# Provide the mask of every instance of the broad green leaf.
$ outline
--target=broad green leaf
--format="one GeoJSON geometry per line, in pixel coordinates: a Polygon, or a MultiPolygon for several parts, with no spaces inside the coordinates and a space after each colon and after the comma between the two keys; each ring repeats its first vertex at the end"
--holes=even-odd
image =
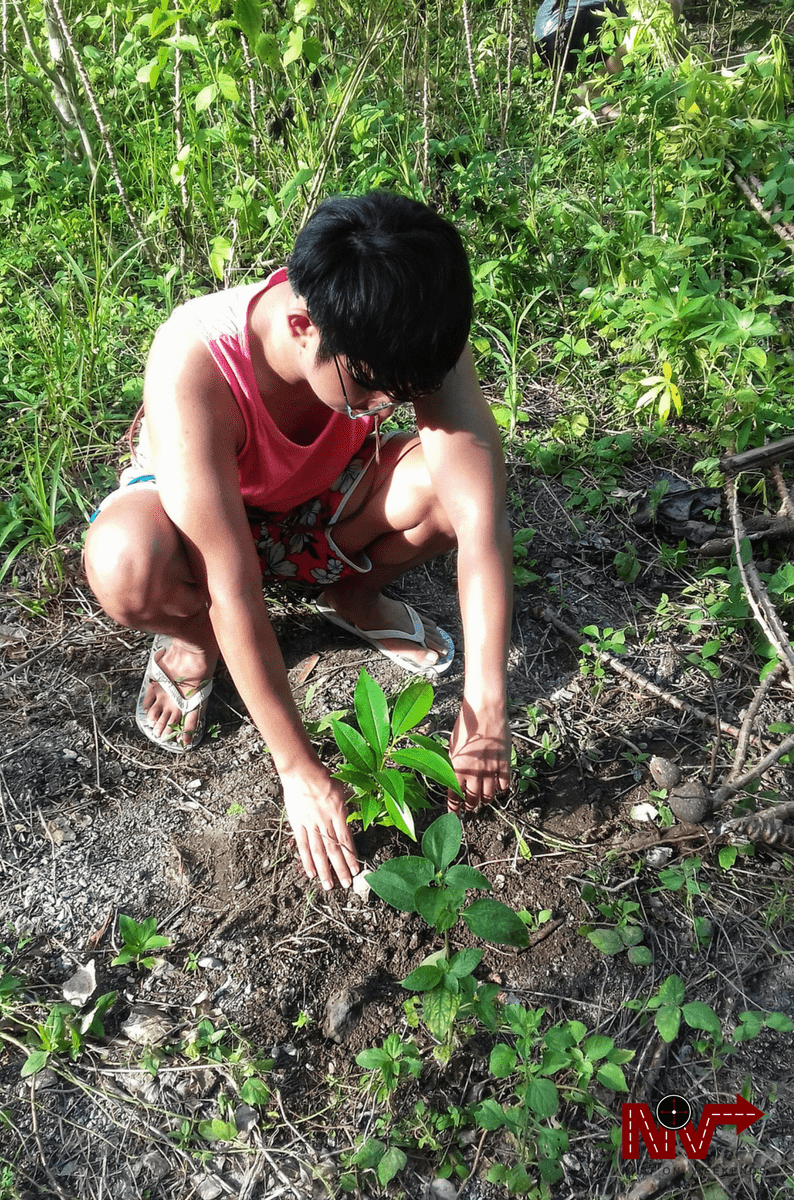
{"type": "Polygon", "coordinates": [[[401,982],[401,986],[407,990],[425,992],[435,987],[441,980],[443,973],[438,966],[422,964],[416,968],[401,982]]]}
{"type": "Polygon", "coordinates": [[[255,1077],[249,1077],[242,1086],[240,1090],[240,1097],[247,1104],[254,1106],[263,1106],[269,1102],[271,1093],[269,1088],[260,1080],[255,1077]]]}
{"type": "Polygon", "coordinates": [[[757,1036],[763,1027],[764,1023],[764,1019],[762,1014],[758,1012],[742,1012],[740,1015],[740,1024],[734,1032],[733,1037],[735,1041],[743,1041],[750,1040],[757,1036]]]}
{"type": "Polygon", "coordinates": [[[632,965],[643,966],[650,966],[653,962],[653,953],[647,946],[643,945],[629,947],[628,954],[628,958],[632,965]]]}
{"type": "Polygon", "coordinates": [[[206,86],[200,90],[195,99],[195,109],[198,114],[204,111],[214,102],[219,90],[217,83],[213,83],[206,86]]]}
{"type": "Polygon", "coordinates": [[[582,1045],[582,1050],[586,1057],[592,1061],[596,1061],[605,1057],[613,1048],[614,1044],[614,1040],[604,1035],[594,1034],[585,1041],[582,1045]]]}
{"type": "Polygon", "coordinates": [[[367,875],[367,879],[373,891],[382,899],[400,911],[415,911],[415,896],[417,888],[427,884],[434,875],[433,865],[425,859],[411,856],[393,860],[367,875]]]}
{"type": "Polygon", "coordinates": [[[396,1174],[405,1167],[407,1160],[406,1152],[395,1146],[390,1146],[380,1160],[377,1167],[377,1175],[381,1186],[385,1187],[396,1174]]]}
{"type": "Polygon", "coordinates": [[[123,943],[130,946],[137,946],[141,944],[145,935],[143,927],[131,917],[120,913],[118,918],[119,922],[119,930],[123,943]]]}
{"type": "Polygon", "coordinates": [[[385,1144],[379,1140],[374,1138],[368,1138],[357,1152],[352,1160],[353,1163],[360,1166],[365,1169],[374,1169],[380,1161],[386,1150],[385,1144]]]}
{"type": "Polygon", "coordinates": [[[679,1005],[683,1002],[685,994],[685,985],[682,979],[676,975],[671,975],[664,980],[658,991],[658,997],[661,1002],[669,1004],[679,1005]]]}
{"type": "Polygon", "coordinates": [[[316,66],[322,57],[323,53],[323,44],[315,37],[312,36],[303,38],[302,51],[304,59],[312,65],[316,66]]]}
{"type": "Polygon", "coordinates": [[[394,704],[391,722],[392,735],[396,739],[417,726],[425,717],[432,707],[434,695],[432,685],[424,679],[413,680],[398,696],[394,704]]]}
{"type": "Polygon", "coordinates": [[[301,57],[303,44],[304,33],[302,26],[296,25],[290,29],[287,48],[282,57],[282,64],[285,68],[301,57]]]}
{"type": "Polygon", "coordinates": [[[371,773],[366,773],[351,765],[346,763],[338,771],[334,773],[333,778],[346,782],[364,793],[373,793],[373,777],[371,773]]]}
{"type": "Polygon", "coordinates": [[[446,759],[439,748],[432,752],[424,748],[410,747],[393,751],[391,755],[392,760],[400,765],[405,766],[450,789],[462,796],[463,794],[447,755],[446,759]]]}
{"type": "Polygon", "coordinates": [[[655,1018],[655,1024],[663,1040],[668,1044],[673,1042],[677,1036],[680,1028],[681,1010],[676,1006],[664,1005],[657,1012],[655,1018]]]}
{"type": "Polygon", "coordinates": [[[720,848],[718,855],[718,861],[721,868],[726,871],[730,870],[735,863],[738,855],[737,847],[732,845],[728,845],[720,848]]]}
{"type": "Polygon", "coordinates": [[[500,902],[489,898],[482,898],[473,902],[462,914],[464,921],[474,935],[492,943],[513,945],[519,947],[526,947],[530,944],[526,928],[516,913],[500,902]]]}
{"type": "Polygon", "coordinates": [[[316,0],[297,0],[294,10],[293,18],[296,22],[300,22],[313,12],[316,6],[316,0]]]}
{"type": "Polygon", "coordinates": [[[553,1117],[558,1110],[559,1100],[557,1088],[551,1080],[542,1078],[531,1078],[526,1090],[526,1101],[530,1109],[539,1117],[546,1118],[553,1117]]]}
{"type": "Polygon", "coordinates": [[[170,45],[183,52],[199,52],[201,49],[201,44],[198,38],[194,35],[175,35],[165,40],[170,45]]]}
{"type": "Polygon", "coordinates": [[[277,37],[272,34],[263,33],[257,37],[254,46],[254,51],[256,56],[260,63],[272,69],[277,69],[280,65],[280,49],[277,37]]]}
{"type": "Polygon", "coordinates": [[[333,735],[339,749],[345,757],[355,768],[364,772],[371,772],[377,769],[377,764],[375,753],[360,732],[341,721],[334,721],[332,725],[333,735]]]}
{"type": "Polygon", "coordinates": [[[354,695],[354,706],[357,719],[362,733],[377,757],[379,767],[388,744],[389,732],[388,706],[384,693],[375,680],[370,677],[366,671],[362,669],[357,682],[354,695]]]}
{"type": "Polygon", "coordinates": [[[438,871],[443,871],[453,861],[459,851],[462,839],[462,827],[459,818],[453,813],[447,813],[434,821],[428,828],[423,836],[421,845],[424,856],[432,862],[438,871]]]}
{"type": "Polygon", "coordinates": [[[694,1001],[684,1005],[682,1009],[683,1016],[687,1024],[692,1028],[708,1032],[716,1039],[721,1038],[721,1025],[719,1019],[713,1010],[703,1002],[694,1001]]]}
{"type": "Polygon", "coordinates": [[[415,896],[415,908],[426,923],[432,927],[436,927],[439,914],[446,906],[446,897],[443,889],[437,887],[421,886],[416,889],[415,896]]]}
{"type": "Polygon", "coordinates": [[[460,1003],[460,995],[455,995],[440,984],[434,990],[425,993],[423,1000],[423,1015],[425,1023],[433,1036],[439,1041],[444,1041],[451,1027],[460,1003]]]}
{"type": "Polygon", "coordinates": [[[480,1128],[493,1131],[502,1127],[505,1122],[505,1116],[503,1108],[494,1099],[486,1099],[474,1109],[474,1119],[480,1128]]]}
{"type": "Polygon", "coordinates": [[[250,43],[253,44],[262,27],[263,13],[263,8],[259,0],[234,0],[234,19],[250,43]]]}
{"type": "Polygon", "coordinates": [[[391,1061],[391,1057],[385,1050],[378,1048],[369,1048],[360,1052],[356,1057],[356,1063],[360,1066],[366,1069],[376,1069],[385,1065],[391,1061]]]}
{"type": "Polygon", "coordinates": [[[490,1073],[496,1078],[503,1079],[510,1075],[515,1069],[517,1061],[517,1053],[514,1047],[503,1044],[499,1044],[493,1048],[490,1055],[489,1066],[490,1073]]]}
{"type": "Polygon", "coordinates": [[[225,99],[235,103],[239,102],[239,92],[235,80],[226,73],[222,72],[218,74],[217,80],[218,88],[221,94],[225,99]]]}
{"type": "Polygon", "coordinates": [[[21,1077],[26,1078],[35,1074],[46,1066],[49,1057],[46,1051],[39,1049],[30,1052],[21,1069],[21,1077]]]}
{"type": "Polygon", "coordinates": [[[237,1130],[236,1125],[232,1122],[228,1122],[218,1119],[210,1120],[199,1122],[197,1129],[199,1136],[209,1141],[234,1141],[237,1136],[237,1130]]]}
{"type": "Polygon", "coordinates": [[[450,962],[450,973],[458,977],[470,974],[479,964],[482,959],[484,952],[476,948],[465,948],[454,955],[450,962]]]}
{"type": "Polygon", "coordinates": [[[478,888],[492,891],[492,886],[486,877],[480,872],[474,868],[464,864],[458,864],[449,868],[445,877],[447,884],[457,887],[468,888],[478,888]]]}
{"type": "Polygon", "coordinates": [[[771,1012],[766,1016],[765,1023],[769,1028],[782,1032],[791,1032],[794,1028],[794,1022],[783,1012],[771,1012]]]}
{"type": "Polygon", "coordinates": [[[160,75],[160,67],[157,57],[136,71],[136,79],[139,83],[148,85],[151,89],[155,87],[160,75]]]}
{"type": "Polygon", "coordinates": [[[407,806],[400,804],[389,793],[384,793],[383,802],[386,812],[396,828],[415,841],[416,837],[413,816],[407,806]]]}
{"type": "Polygon", "coordinates": [[[624,1074],[619,1066],[611,1062],[605,1062],[598,1070],[596,1074],[597,1080],[605,1087],[618,1092],[629,1092],[624,1074]]]}

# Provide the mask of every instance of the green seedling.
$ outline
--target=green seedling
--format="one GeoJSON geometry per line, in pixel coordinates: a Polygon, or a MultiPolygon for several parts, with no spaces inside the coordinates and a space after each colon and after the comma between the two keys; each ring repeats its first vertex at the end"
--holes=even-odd
{"type": "Polygon", "coordinates": [[[171,946],[170,938],[156,934],[157,920],[153,917],[146,918],[140,924],[127,915],[119,914],[119,929],[123,942],[123,948],[110,965],[125,965],[133,961],[138,967],[152,969],[156,964],[157,960],[150,952],[171,946]]]}
{"type": "Polygon", "coordinates": [[[598,656],[601,652],[617,656],[626,652],[625,631],[607,627],[600,631],[596,625],[590,625],[582,628],[581,632],[591,640],[581,644],[579,648],[584,657],[579,662],[580,672],[585,677],[591,675],[598,680],[605,678],[605,672],[599,661],[598,656]],[[596,661],[590,662],[591,656],[596,661]]]}
{"type": "Polygon", "coordinates": [[[468,889],[491,890],[491,885],[482,873],[465,864],[453,865],[463,839],[460,819],[454,813],[447,813],[432,823],[422,838],[423,857],[407,856],[390,861],[367,877],[373,891],[399,911],[417,912],[444,940],[444,948],[430,955],[403,980],[403,988],[422,994],[422,1016],[429,1030],[442,1044],[441,1056],[448,1056],[451,1051],[453,1025],[457,1017],[472,1013],[491,1029],[495,1028],[494,999],[499,990],[497,985],[477,984],[472,974],[482,958],[482,950],[467,947],[454,955],[450,953],[449,932],[461,917],[474,935],[490,942],[525,947],[529,944],[526,927],[517,914],[500,902],[490,898],[477,899],[464,907],[468,889]]]}
{"type": "Polygon", "coordinates": [[[339,719],[332,720],[333,736],[346,762],[333,776],[347,784],[353,792],[351,819],[360,818],[365,829],[373,823],[395,826],[416,841],[413,813],[429,806],[426,790],[420,780],[423,776],[462,796],[447,750],[430,737],[411,732],[425,719],[433,703],[433,688],[426,680],[414,680],[389,704],[381,688],[363,669],[354,693],[354,708],[359,730],[339,719]],[[405,738],[413,745],[400,746],[405,738]]]}
{"type": "Polygon", "coordinates": [[[513,582],[516,587],[521,587],[541,580],[541,576],[531,569],[536,565],[536,560],[527,561],[528,557],[529,546],[537,530],[530,528],[524,528],[515,534],[513,540],[513,582]]]}
{"type": "Polygon", "coordinates": [[[693,1049],[707,1058],[714,1069],[721,1067],[726,1057],[735,1051],[740,1043],[751,1040],[765,1027],[781,1032],[791,1032],[794,1028],[794,1022],[783,1013],[742,1012],[739,1016],[739,1023],[729,1037],[724,1038],[720,1019],[711,1006],[700,1001],[684,1002],[686,987],[680,976],[671,975],[662,984],[654,996],[626,1001],[625,1007],[643,1013],[654,1013],[654,1023],[662,1039],[668,1043],[674,1042],[679,1035],[682,1022],[695,1033],[693,1049]]]}
{"type": "Polygon", "coordinates": [[[635,582],[641,572],[641,565],[635,547],[628,540],[624,545],[624,550],[617,553],[614,558],[614,565],[616,573],[621,580],[630,584],[635,582]]]}
{"type": "Polygon", "coordinates": [[[641,966],[651,965],[653,958],[651,950],[642,944],[643,932],[639,917],[640,909],[639,903],[622,896],[611,899],[603,890],[592,884],[585,884],[582,890],[582,899],[587,905],[594,906],[604,918],[614,924],[609,928],[597,928],[589,924],[583,924],[577,931],[588,939],[598,950],[607,955],[615,955],[626,949],[631,964],[641,966]]]}
{"type": "Polygon", "coordinates": [[[65,1055],[73,1061],[77,1060],[86,1048],[88,1037],[103,1037],[105,1032],[102,1017],[114,1003],[117,996],[116,991],[102,995],[85,1014],[71,1003],[59,1002],[52,1005],[44,1022],[36,1024],[28,1030],[26,1041],[30,1049],[20,1073],[23,1078],[36,1074],[45,1067],[53,1056],[65,1055]]]}
{"type": "Polygon", "coordinates": [[[366,1139],[354,1154],[343,1159],[346,1166],[356,1168],[352,1171],[348,1170],[339,1177],[339,1185],[343,1192],[356,1192],[360,1183],[372,1187],[374,1178],[381,1188],[385,1188],[400,1170],[405,1167],[407,1160],[405,1152],[397,1146],[389,1146],[375,1137],[366,1139]]]}
{"type": "Polygon", "coordinates": [[[539,1033],[545,1009],[528,1009],[520,1005],[507,1005],[504,1010],[504,1030],[512,1035],[511,1043],[498,1043],[491,1051],[489,1066],[494,1079],[510,1081],[512,1095],[507,1101],[488,1098],[472,1108],[476,1125],[488,1130],[506,1129],[514,1145],[518,1160],[511,1168],[499,1164],[487,1174],[490,1181],[503,1184],[513,1191],[526,1192],[535,1184],[529,1169],[534,1167],[539,1173],[541,1182],[537,1196],[548,1196],[548,1185],[562,1178],[561,1158],[569,1145],[567,1133],[556,1120],[562,1097],[585,1107],[589,1120],[596,1108],[603,1116],[609,1112],[589,1090],[593,1080],[613,1091],[627,1093],[628,1089],[622,1066],[632,1058],[634,1052],[616,1048],[612,1039],[598,1034],[587,1037],[587,1028],[578,1021],[569,1021],[539,1033]],[[560,1076],[560,1083],[555,1083],[551,1076],[560,1076]]]}
{"type": "Polygon", "coordinates": [[[368,1088],[379,1102],[389,1098],[402,1080],[408,1077],[419,1078],[423,1065],[419,1051],[413,1042],[403,1042],[397,1033],[391,1033],[385,1040],[381,1048],[372,1048],[361,1051],[356,1057],[357,1064],[369,1072],[368,1088]]]}

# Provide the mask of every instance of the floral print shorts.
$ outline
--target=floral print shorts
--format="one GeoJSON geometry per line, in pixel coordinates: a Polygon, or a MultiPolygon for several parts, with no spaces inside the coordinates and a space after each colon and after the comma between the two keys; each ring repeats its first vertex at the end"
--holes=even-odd
{"type": "Polygon", "coordinates": [[[335,544],[331,531],[358,483],[363,477],[375,454],[375,439],[369,438],[330,487],[301,506],[284,513],[264,513],[251,509],[247,510],[250,527],[258,552],[263,578],[271,581],[286,580],[327,587],[352,574],[367,573],[372,565],[364,553],[359,564],[346,557],[335,544]]]}

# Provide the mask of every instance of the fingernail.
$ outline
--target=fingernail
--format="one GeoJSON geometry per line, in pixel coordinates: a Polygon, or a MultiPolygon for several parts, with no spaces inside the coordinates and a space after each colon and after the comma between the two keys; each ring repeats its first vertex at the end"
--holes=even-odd
{"type": "Polygon", "coordinates": [[[438,661],[439,657],[438,652],[433,650],[429,650],[425,657],[424,662],[428,664],[434,664],[438,661]]]}
{"type": "Polygon", "coordinates": [[[328,881],[323,881],[322,886],[325,891],[327,891],[331,890],[332,886],[332,884],[328,881]]]}
{"type": "Polygon", "coordinates": [[[342,886],[346,889],[349,889],[351,885],[351,880],[346,880],[348,881],[344,881],[342,886]]]}

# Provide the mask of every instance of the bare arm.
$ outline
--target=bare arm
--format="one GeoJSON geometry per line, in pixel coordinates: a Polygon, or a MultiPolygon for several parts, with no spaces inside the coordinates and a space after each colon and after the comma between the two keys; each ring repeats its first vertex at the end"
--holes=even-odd
{"type": "MultiPolygon", "coordinates": [[[[469,808],[490,800],[509,785],[510,734],[507,720],[506,677],[512,610],[512,540],[507,519],[505,467],[498,430],[478,383],[468,349],[437,395],[416,404],[418,426],[432,482],[456,534],[458,543],[458,585],[464,637],[466,667],[462,708],[450,745],[453,762],[469,808]]],[[[455,807],[454,794],[449,794],[450,807],[455,807]]]]}
{"type": "Polygon", "coordinates": [[[307,876],[318,874],[324,887],[331,887],[334,872],[345,886],[358,868],[341,785],[330,778],[309,740],[292,697],[283,660],[265,607],[258,561],[239,488],[236,456],[241,433],[241,418],[234,399],[205,346],[187,332],[166,326],[155,340],[147,369],[144,397],[153,460],[163,507],[183,539],[194,580],[206,595],[210,621],[225,662],[250,715],[269,748],[283,785],[285,805],[307,876]]]}

